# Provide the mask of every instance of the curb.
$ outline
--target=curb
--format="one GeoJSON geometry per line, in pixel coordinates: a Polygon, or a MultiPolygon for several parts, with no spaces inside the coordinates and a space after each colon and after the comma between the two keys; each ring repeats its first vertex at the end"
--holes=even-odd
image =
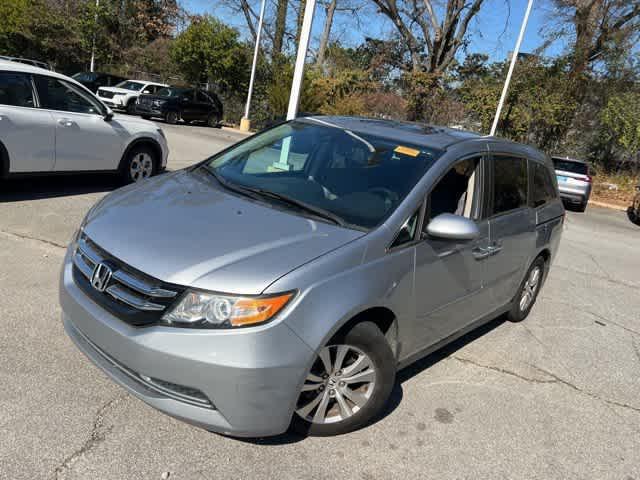
{"type": "Polygon", "coordinates": [[[600,207],[612,209],[620,211],[626,212],[628,207],[624,207],[622,206],[604,202],[599,201],[589,200],[588,204],[600,207]]]}
{"type": "Polygon", "coordinates": [[[245,132],[233,127],[222,126],[222,130],[232,132],[237,134],[246,136],[250,136],[254,134],[254,132],[245,132]]]}

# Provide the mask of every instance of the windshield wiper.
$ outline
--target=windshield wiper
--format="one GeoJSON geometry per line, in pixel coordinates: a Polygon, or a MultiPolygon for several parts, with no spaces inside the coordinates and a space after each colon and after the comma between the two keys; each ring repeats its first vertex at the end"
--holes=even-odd
{"type": "Polygon", "coordinates": [[[272,198],[312,214],[330,221],[340,226],[347,226],[347,223],[339,216],[327,210],[311,205],[307,203],[280,193],[274,192],[253,187],[243,186],[240,188],[242,188],[259,195],[272,198]]]}
{"type": "Polygon", "coordinates": [[[223,187],[254,199],[258,197],[265,197],[272,198],[307,212],[341,226],[348,226],[346,222],[339,216],[329,211],[306,203],[286,195],[259,188],[236,184],[229,181],[216,172],[214,169],[205,166],[206,171],[212,175],[223,187]]]}

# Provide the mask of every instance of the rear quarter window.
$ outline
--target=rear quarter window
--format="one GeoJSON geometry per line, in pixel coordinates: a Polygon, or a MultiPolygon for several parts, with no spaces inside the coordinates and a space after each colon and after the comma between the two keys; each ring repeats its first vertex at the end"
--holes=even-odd
{"type": "Polygon", "coordinates": [[[530,165],[531,189],[530,206],[535,208],[543,205],[556,198],[557,194],[551,175],[547,167],[531,160],[530,165]]]}

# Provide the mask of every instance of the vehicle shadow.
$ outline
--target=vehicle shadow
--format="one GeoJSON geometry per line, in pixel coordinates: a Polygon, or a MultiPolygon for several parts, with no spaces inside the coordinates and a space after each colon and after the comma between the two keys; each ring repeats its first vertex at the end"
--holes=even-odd
{"type": "MultiPolygon", "coordinates": [[[[402,403],[403,391],[402,385],[407,381],[450,356],[465,346],[493,330],[506,322],[506,315],[502,315],[475,329],[449,344],[406,367],[398,372],[396,376],[396,382],[387,406],[380,416],[373,421],[375,423],[383,419],[389,415],[402,403]]],[[[260,438],[233,438],[233,440],[258,445],[285,445],[299,442],[305,439],[305,435],[289,431],[279,436],[260,438]]]]}
{"type": "Polygon", "coordinates": [[[23,201],[80,195],[91,193],[109,192],[122,186],[120,178],[114,174],[81,174],[79,175],[66,175],[43,177],[28,177],[0,180],[0,203],[23,201]]]}

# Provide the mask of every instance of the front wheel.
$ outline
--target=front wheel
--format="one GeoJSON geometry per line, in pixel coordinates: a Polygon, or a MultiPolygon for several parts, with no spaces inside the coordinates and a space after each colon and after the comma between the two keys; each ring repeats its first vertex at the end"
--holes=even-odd
{"type": "Polygon", "coordinates": [[[135,115],[136,113],[136,99],[129,101],[126,106],[126,113],[130,115],[135,115]]]}
{"type": "Polygon", "coordinates": [[[300,433],[318,436],[329,436],[343,434],[361,428],[370,422],[382,412],[389,398],[395,382],[396,364],[395,358],[387,341],[378,327],[373,322],[363,322],[357,324],[346,333],[335,337],[321,349],[306,378],[296,406],[293,422],[293,428],[300,433]]]}
{"type": "Polygon", "coordinates": [[[121,167],[121,173],[123,178],[126,183],[136,183],[152,176],[156,173],[157,168],[156,153],[149,147],[145,145],[141,145],[133,148],[127,154],[121,167]]]}

